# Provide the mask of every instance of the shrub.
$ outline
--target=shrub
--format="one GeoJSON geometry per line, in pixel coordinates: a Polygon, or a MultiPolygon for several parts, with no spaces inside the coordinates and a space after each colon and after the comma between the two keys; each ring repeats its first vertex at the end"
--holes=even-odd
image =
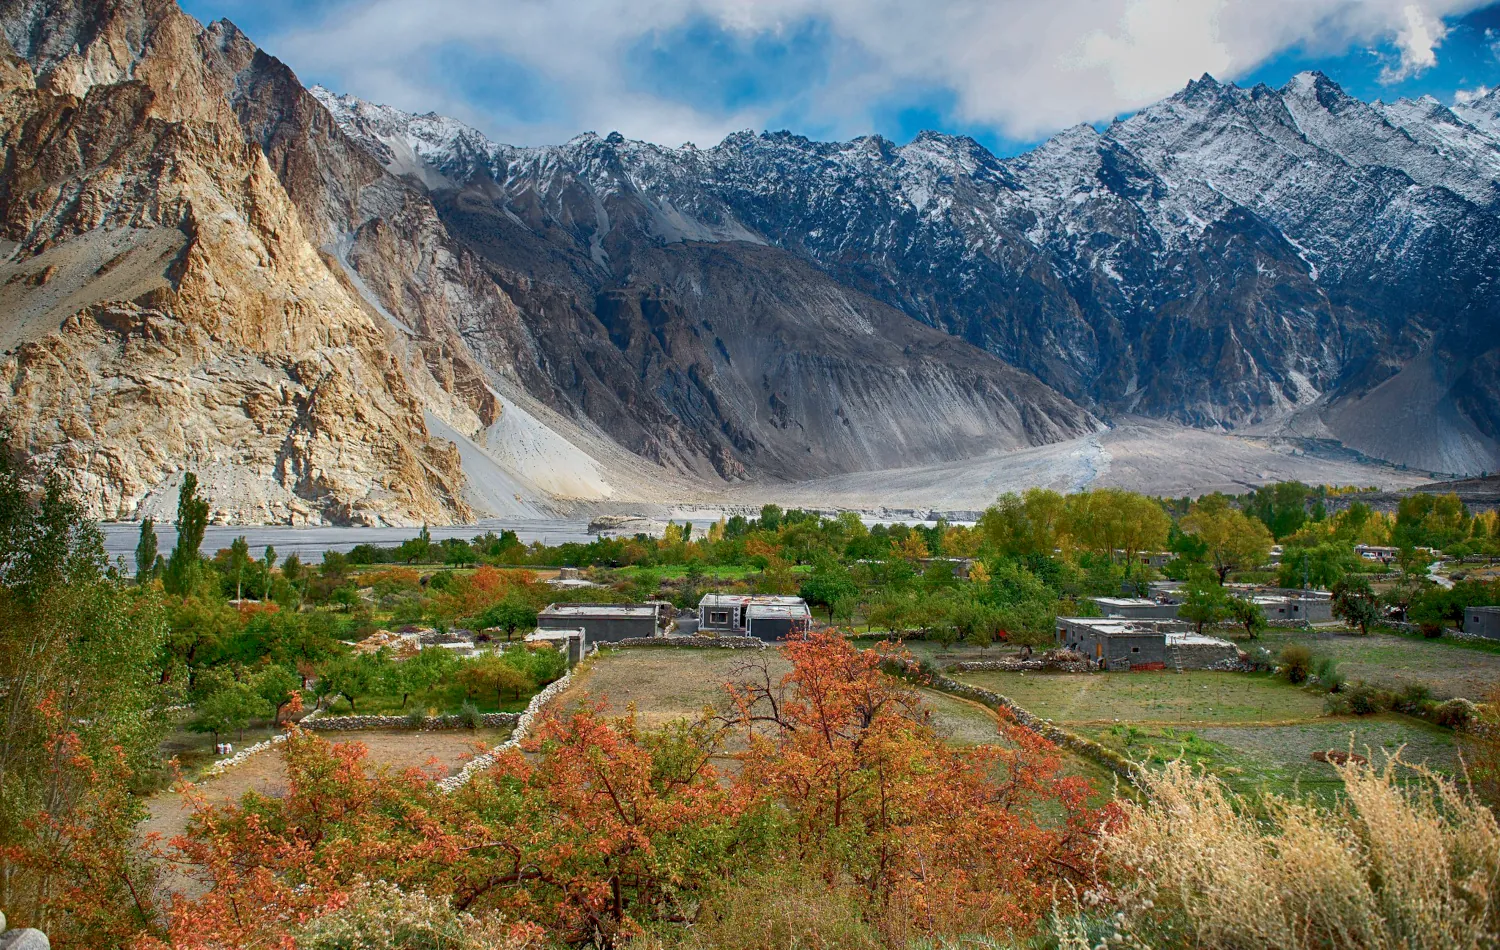
{"type": "Polygon", "coordinates": [[[1319,658],[1316,664],[1316,675],[1320,684],[1330,693],[1337,693],[1342,689],[1345,683],[1345,677],[1338,671],[1337,662],[1331,657],[1326,656],[1319,658]]]}
{"type": "Polygon", "coordinates": [[[1431,701],[1431,691],[1427,686],[1417,683],[1408,683],[1404,687],[1396,701],[1395,708],[1403,712],[1418,713],[1431,701]]]}
{"type": "Polygon", "coordinates": [[[458,715],[463,725],[468,728],[473,729],[477,729],[481,727],[483,721],[481,712],[476,705],[471,702],[465,702],[462,706],[458,715]]]}
{"type": "Polygon", "coordinates": [[[1433,622],[1424,622],[1419,625],[1419,630],[1424,637],[1430,639],[1436,639],[1441,637],[1443,633],[1443,628],[1441,624],[1433,622]]]}
{"type": "Polygon", "coordinates": [[[428,896],[419,891],[408,893],[391,884],[379,881],[359,884],[342,905],[311,920],[297,929],[294,945],[298,950],[469,950],[508,950],[526,945],[526,939],[496,917],[479,918],[454,911],[448,901],[428,896]]]}
{"type": "Polygon", "coordinates": [[[1461,730],[1467,727],[1476,719],[1478,710],[1474,703],[1462,698],[1455,698],[1444,702],[1438,705],[1434,713],[1434,719],[1438,725],[1457,730],[1461,730]]]}
{"type": "Polygon", "coordinates": [[[1381,691],[1364,681],[1360,681],[1347,691],[1347,702],[1350,711],[1356,715],[1370,715],[1389,707],[1389,697],[1381,691]]]}
{"type": "Polygon", "coordinates": [[[1281,651],[1278,660],[1282,673],[1291,683],[1298,684],[1305,682],[1308,678],[1312,669],[1312,656],[1307,647],[1295,644],[1284,647],[1281,651]]]}
{"type": "Polygon", "coordinates": [[[848,887],[831,887],[813,870],[794,862],[741,879],[716,900],[711,902],[694,928],[694,938],[688,947],[718,950],[761,950],[768,947],[815,948],[822,950],[878,950],[883,944],[877,932],[863,919],[861,894],[848,887]]]}
{"type": "Polygon", "coordinates": [[[414,708],[405,715],[406,727],[415,730],[419,730],[424,726],[426,719],[426,709],[414,708]]]}

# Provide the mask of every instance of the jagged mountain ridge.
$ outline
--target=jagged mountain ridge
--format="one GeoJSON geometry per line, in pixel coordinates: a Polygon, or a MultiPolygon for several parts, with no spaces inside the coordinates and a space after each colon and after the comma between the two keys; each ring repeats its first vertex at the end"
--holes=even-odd
{"type": "Polygon", "coordinates": [[[495,266],[582,291],[627,272],[650,247],[763,244],[789,251],[835,279],[1003,358],[1102,414],[1140,413],[1203,426],[1273,428],[1340,439],[1372,455],[1443,471],[1480,471],[1500,463],[1499,302],[1494,289],[1500,249],[1500,95],[1449,109],[1431,99],[1365,104],[1320,74],[1302,74],[1279,90],[1195,81],[1177,95],[1104,129],[1072,128],[1026,154],[1001,161],[970,139],[925,132],[905,147],[875,137],[823,144],[785,133],[737,133],[713,148],[667,148],[587,133],[557,147],[518,148],[495,144],[450,118],[412,115],[315,90],[343,127],[391,169],[428,188],[450,228],[495,266]]]}
{"type": "Polygon", "coordinates": [[[219,520],[372,523],[442,522],[482,514],[534,514],[555,502],[612,498],[622,481],[657,489],[677,475],[795,477],[958,458],[1088,434],[1098,421],[1036,379],[849,288],[779,249],[725,256],[712,244],[641,255],[636,278],[603,282],[539,282],[497,265],[474,235],[455,237],[430,188],[395,174],[343,131],[289,70],[225,21],[202,27],[167,0],[0,0],[4,110],[1,125],[0,236],[5,240],[0,413],[30,461],[57,466],[105,518],[167,512],[182,470],[201,473],[219,520]]]}

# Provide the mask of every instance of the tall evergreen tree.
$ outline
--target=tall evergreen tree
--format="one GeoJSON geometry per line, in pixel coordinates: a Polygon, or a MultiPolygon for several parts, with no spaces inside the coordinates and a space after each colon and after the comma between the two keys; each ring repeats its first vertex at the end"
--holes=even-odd
{"type": "Polygon", "coordinates": [[[169,593],[186,594],[195,586],[201,565],[200,549],[206,532],[209,510],[208,502],[197,495],[198,480],[194,473],[189,472],[185,476],[179,492],[177,520],[178,538],[167,565],[165,582],[169,593]]]}
{"type": "Polygon", "coordinates": [[[154,527],[154,520],[147,516],[141,524],[139,539],[135,552],[136,575],[138,583],[146,583],[154,574],[158,557],[158,542],[154,527]]]}

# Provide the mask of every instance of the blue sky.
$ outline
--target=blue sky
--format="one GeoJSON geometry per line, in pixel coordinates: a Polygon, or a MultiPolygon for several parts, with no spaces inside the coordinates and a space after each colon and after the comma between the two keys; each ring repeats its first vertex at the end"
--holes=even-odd
{"type": "Polygon", "coordinates": [[[815,138],[838,139],[876,132],[903,143],[925,128],[970,135],[1001,154],[1013,153],[1077,122],[1102,122],[1157,100],[1207,71],[1223,80],[1280,85],[1300,70],[1320,69],[1364,100],[1430,94],[1447,103],[1472,90],[1500,84],[1500,4],[1474,0],[986,0],[421,0],[181,0],[188,12],[205,21],[227,16],[310,83],[413,111],[453,114],[499,141],[526,144],[557,142],[583,131],[613,131],[666,144],[712,144],[736,128],[787,129],[815,138]]]}

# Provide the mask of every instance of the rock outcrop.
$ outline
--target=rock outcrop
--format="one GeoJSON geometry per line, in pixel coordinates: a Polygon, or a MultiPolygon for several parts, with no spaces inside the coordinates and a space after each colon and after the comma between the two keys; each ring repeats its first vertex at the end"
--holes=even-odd
{"type": "Polygon", "coordinates": [[[3,414],[19,450],[61,472],[103,517],[130,517],[156,493],[170,492],[184,469],[197,470],[223,518],[288,522],[409,523],[468,517],[460,455],[453,443],[430,438],[423,416],[431,386],[415,384],[394,331],[328,262],[262,149],[246,138],[230,101],[235,75],[216,67],[211,35],[169,2],[107,3],[0,3],[6,45],[0,89],[0,140],[6,172],[0,187],[0,225],[10,253],[1,278],[6,294],[3,414]]]}

